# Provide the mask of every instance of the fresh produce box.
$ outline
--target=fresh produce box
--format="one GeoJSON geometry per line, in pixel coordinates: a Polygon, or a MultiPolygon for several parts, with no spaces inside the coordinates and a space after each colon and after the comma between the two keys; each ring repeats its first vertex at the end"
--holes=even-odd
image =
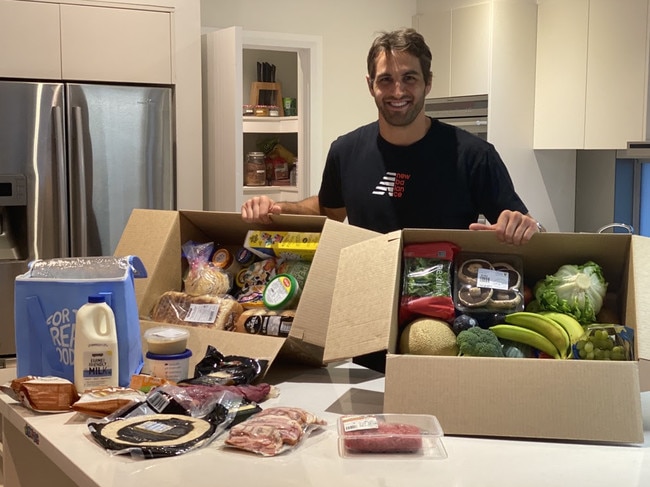
{"type": "MultiPolygon", "coordinates": [[[[282,337],[222,330],[196,324],[187,328],[190,333],[186,347],[193,352],[189,364],[190,371],[205,353],[210,344],[226,355],[241,355],[266,360],[270,365],[279,354],[290,360],[315,365],[322,364],[335,279],[340,249],[377,235],[373,232],[320,217],[308,216],[276,216],[272,226],[259,225],[255,226],[243,222],[239,213],[196,211],[176,211],[136,209],[132,213],[115,251],[115,255],[138,255],[148,271],[148,277],[136,280],[136,293],[142,334],[162,324],[151,319],[152,311],[162,295],[178,296],[184,285],[183,277],[187,275],[187,261],[182,256],[182,245],[187,242],[212,242],[234,249],[242,246],[251,231],[257,234],[278,234],[302,236],[297,244],[290,240],[287,245],[299,248],[309,247],[311,264],[308,278],[301,285],[302,290],[297,308],[291,313],[292,323],[288,336],[282,337]],[[314,235],[320,236],[316,243],[314,235]]],[[[219,310],[233,304],[232,300],[220,300],[219,310]]],[[[246,310],[241,316],[254,311],[246,310]]]]}
{"type": "Polygon", "coordinates": [[[524,246],[502,245],[491,232],[408,229],[374,237],[341,250],[324,355],[325,362],[382,350],[387,350],[384,413],[436,415],[446,435],[459,435],[549,439],[615,443],[640,443],[644,442],[640,392],[650,390],[650,352],[648,338],[650,323],[650,273],[645,269],[650,258],[650,238],[619,234],[540,233],[524,246]],[[491,262],[495,255],[510,255],[521,275],[527,306],[467,330],[454,330],[452,317],[420,317],[411,322],[419,328],[404,338],[405,323],[400,318],[400,308],[403,303],[403,249],[433,242],[446,242],[456,248],[456,257],[465,254],[491,262]],[[425,340],[424,352],[414,337],[433,326],[442,341],[434,352],[430,348],[431,340],[425,340]],[[506,347],[506,343],[519,343],[516,349],[506,347]]]}

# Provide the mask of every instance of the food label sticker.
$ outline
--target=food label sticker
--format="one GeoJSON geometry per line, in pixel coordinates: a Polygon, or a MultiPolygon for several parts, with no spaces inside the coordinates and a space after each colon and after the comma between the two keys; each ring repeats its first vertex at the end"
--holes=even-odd
{"type": "Polygon", "coordinates": [[[342,420],[344,432],[348,432],[360,430],[378,429],[378,419],[374,416],[358,416],[354,417],[346,418],[342,420]]]}
{"type": "Polygon", "coordinates": [[[218,314],[219,306],[218,304],[191,304],[188,312],[184,320],[188,322],[209,323],[214,323],[218,314]]]}
{"type": "Polygon", "coordinates": [[[166,424],[156,421],[149,420],[135,426],[135,428],[146,432],[157,433],[164,433],[174,428],[170,425],[166,424]]]}
{"type": "Polygon", "coordinates": [[[503,290],[507,290],[509,286],[509,274],[506,272],[482,268],[478,270],[477,279],[477,286],[483,288],[487,288],[503,290]]]}

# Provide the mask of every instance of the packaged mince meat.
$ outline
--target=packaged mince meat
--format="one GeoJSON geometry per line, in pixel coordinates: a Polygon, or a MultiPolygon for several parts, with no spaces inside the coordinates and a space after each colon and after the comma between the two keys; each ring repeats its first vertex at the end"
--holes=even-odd
{"type": "Polygon", "coordinates": [[[402,286],[399,316],[400,326],[405,324],[420,316],[426,316],[449,321],[453,320],[455,313],[452,284],[453,280],[453,267],[454,257],[460,248],[449,242],[432,242],[430,243],[409,244],[404,247],[403,256],[402,286]]]}

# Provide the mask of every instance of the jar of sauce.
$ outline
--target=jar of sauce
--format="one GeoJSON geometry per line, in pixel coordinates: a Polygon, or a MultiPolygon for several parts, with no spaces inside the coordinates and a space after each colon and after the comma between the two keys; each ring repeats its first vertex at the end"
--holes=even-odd
{"type": "Polygon", "coordinates": [[[245,164],[245,185],[250,186],[266,186],[266,171],[265,154],[262,152],[250,152],[247,156],[245,164]]]}

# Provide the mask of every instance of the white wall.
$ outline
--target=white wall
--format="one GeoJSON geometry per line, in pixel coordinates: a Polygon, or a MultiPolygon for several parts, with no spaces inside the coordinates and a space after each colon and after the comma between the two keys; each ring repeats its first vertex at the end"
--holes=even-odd
{"type": "Polygon", "coordinates": [[[322,36],[323,42],[322,65],[323,80],[322,121],[322,160],[311,161],[311,193],[316,194],[319,188],[322,170],[329,145],[337,136],[377,119],[377,110],[365,84],[367,51],[379,31],[411,26],[411,19],[416,10],[416,0],[276,0],[271,2],[263,0],[201,0],[201,23],[204,32],[235,25],[241,26],[246,30],[277,32],[322,36]]]}

